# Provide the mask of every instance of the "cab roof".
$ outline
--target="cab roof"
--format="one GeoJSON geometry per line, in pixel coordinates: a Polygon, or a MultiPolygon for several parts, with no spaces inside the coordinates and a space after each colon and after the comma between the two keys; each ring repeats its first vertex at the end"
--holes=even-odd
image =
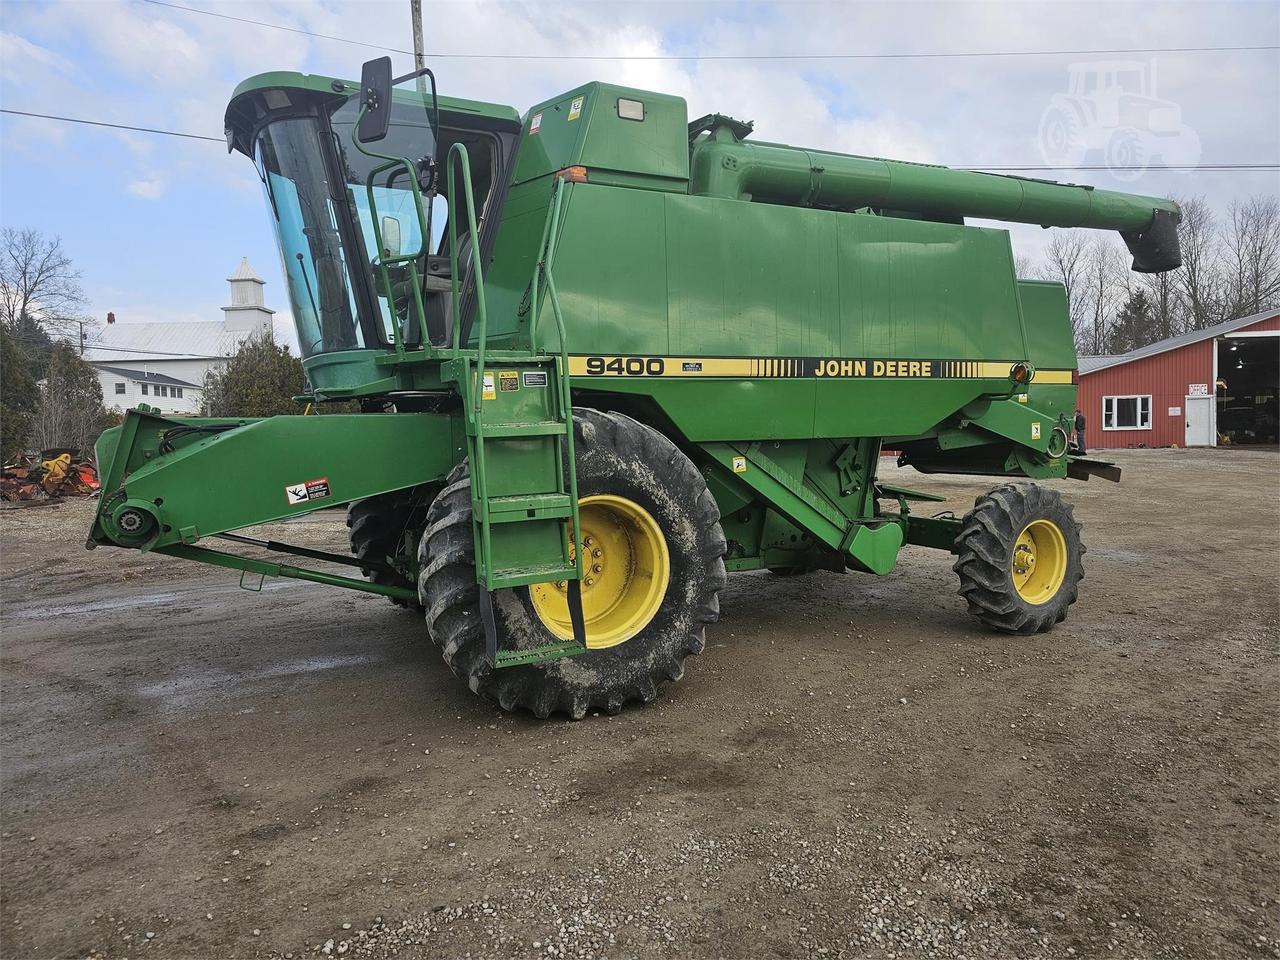
{"type": "MultiPolygon", "coordinates": [[[[271,90],[302,91],[311,97],[328,98],[345,98],[359,91],[359,82],[337,78],[286,71],[275,71],[256,75],[238,83],[228,104],[224,119],[228,149],[251,154],[249,140],[260,113],[254,106],[259,100],[259,95],[271,90]]],[[[500,124],[520,125],[520,114],[511,106],[438,95],[437,100],[442,114],[456,114],[500,124]]],[[[398,87],[394,92],[394,99],[410,102],[417,98],[413,90],[398,87]]]]}

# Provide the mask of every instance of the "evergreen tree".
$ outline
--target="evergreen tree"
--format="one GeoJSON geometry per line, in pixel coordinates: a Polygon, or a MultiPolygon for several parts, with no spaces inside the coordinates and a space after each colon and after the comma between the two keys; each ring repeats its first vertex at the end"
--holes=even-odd
{"type": "Polygon", "coordinates": [[[46,376],[40,385],[40,399],[33,419],[32,442],[40,450],[64,447],[77,449],[86,455],[91,454],[94,443],[110,419],[104,407],[100,383],[94,369],[79,357],[75,349],[67,343],[57,342],[51,350],[46,376]]]}
{"type": "Polygon", "coordinates": [[[37,384],[30,371],[30,362],[18,343],[4,329],[0,328],[0,460],[7,464],[16,455],[24,450],[31,432],[31,419],[37,407],[39,396],[37,384]]]}
{"type": "Polygon", "coordinates": [[[299,405],[293,398],[305,390],[301,359],[292,355],[287,345],[278,345],[268,336],[247,339],[222,369],[211,372],[205,379],[202,411],[206,416],[229,417],[268,417],[281,414],[298,414],[302,412],[299,405]]]}
{"type": "Polygon", "coordinates": [[[1158,338],[1156,319],[1150,302],[1144,289],[1137,289],[1132,292],[1122,308],[1118,311],[1109,333],[1108,354],[1121,354],[1153,342],[1158,338]]]}

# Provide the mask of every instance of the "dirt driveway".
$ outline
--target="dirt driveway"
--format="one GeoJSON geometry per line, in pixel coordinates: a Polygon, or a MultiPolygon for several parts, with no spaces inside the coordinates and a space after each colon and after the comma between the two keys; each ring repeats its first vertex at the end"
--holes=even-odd
{"type": "MultiPolygon", "coordinates": [[[[234,574],[112,550],[82,551],[89,503],[0,513],[3,587],[0,950],[5,957],[386,957],[1147,957],[1280,957],[1280,768],[1277,561],[1280,556],[1280,455],[1264,451],[1129,451],[1122,485],[1062,483],[1085,525],[1087,578],[1071,618],[1048,637],[990,635],[965,614],[947,556],[913,548],[890,577],[734,575],[704,653],[655,705],[576,723],[506,715],[472,697],[432,652],[419,619],[372,597],[287,581],[269,581],[260,595],[239,591],[234,574]]],[[[899,482],[946,493],[961,512],[988,483],[902,474],[899,482]]],[[[336,515],[275,528],[276,538],[313,543],[345,532],[336,515]]]]}

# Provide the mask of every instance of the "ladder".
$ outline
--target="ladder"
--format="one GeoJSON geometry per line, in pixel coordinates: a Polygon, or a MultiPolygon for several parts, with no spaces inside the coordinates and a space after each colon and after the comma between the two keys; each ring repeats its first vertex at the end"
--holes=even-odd
{"type": "Polygon", "coordinates": [[[489,351],[480,244],[473,239],[470,249],[475,301],[474,350],[461,345],[462,303],[458,257],[458,199],[463,197],[469,236],[478,238],[468,156],[464,144],[453,144],[445,162],[454,214],[449,219],[453,322],[452,360],[445,366],[462,393],[470,474],[476,573],[489,662],[496,668],[543,662],[587,651],[581,595],[581,560],[573,536],[579,528],[577,485],[565,330],[550,270],[563,200],[562,180],[556,179],[533,277],[528,351],[489,351]],[[574,638],[521,649],[498,649],[492,591],[547,582],[558,582],[565,590],[574,638]],[[557,354],[537,349],[537,313],[540,282],[544,283],[560,338],[557,354]]]}

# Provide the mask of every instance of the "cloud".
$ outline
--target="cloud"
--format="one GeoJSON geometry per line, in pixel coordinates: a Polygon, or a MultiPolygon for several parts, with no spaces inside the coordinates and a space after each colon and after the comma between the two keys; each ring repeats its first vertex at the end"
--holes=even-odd
{"type": "Polygon", "coordinates": [[[127,186],[129,194],[148,200],[154,200],[160,198],[166,192],[167,184],[165,180],[158,178],[131,181],[127,186]]]}
{"type": "MultiPolygon", "coordinates": [[[[442,94],[514,105],[520,111],[593,78],[685,97],[692,117],[714,111],[756,121],[756,138],[824,149],[962,166],[1038,163],[1037,127],[1044,108],[1066,85],[1068,64],[1085,55],[895,59],[752,59],[752,54],[961,52],[1251,44],[1280,30],[1274,2],[1165,4],[1156,17],[1147,2],[911,3],[594,3],[560,2],[425,3],[425,40],[442,94]],[[571,60],[570,54],[631,57],[698,55],[707,59],[571,60]],[[540,55],[549,59],[453,59],[445,54],[540,55]]],[[[137,2],[59,2],[5,5],[5,32],[0,34],[0,81],[6,106],[219,136],[225,105],[235,84],[256,72],[286,70],[353,78],[375,50],[137,2]]],[[[269,244],[253,169],[241,156],[227,158],[217,144],[6,118],[6,161],[16,146],[38,161],[37,138],[59,136],[89,159],[86,189],[132,199],[154,236],[178,235],[215,207],[223,233],[203,238],[210,254],[235,264],[249,236],[260,250],[269,244]],[[136,202],[177,196],[207,207],[169,211],[170,204],[136,202]],[[123,142],[106,162],[100,144],[123,142]]],[[[1203,142],[1204,160],[1271,161],[1280,153],[1280,112],[1274,108],[1280,63],[1274,52],[1160,55],[1159,96],[1177,102],[1203,142]]],[[[412,46],[404,0],[339,4],[317,0],[262,0],[251,5],[202,5],[218,12],[401,49],[412,46]]],[[[1275,173],[1174,175],[1155,171],[1132,183],[1117,183],[1104,173],[1063,174],[1064,178],[1140,193],[1204,194],[1219,209],[1236,196],[1276,191],[1275,173]]],[[[283,310],[285,290],[277,263],[260,263],[271,300],[283,310]]],[[[1014,246],[1034,254],[1050,232],[1013,227],[1014,246]]],[[[83,236],[86,249],[111,251],[109,222],[83,236]]],[[[397,73],[411,69],[411,56],[391,53],[397,73]]]]}

